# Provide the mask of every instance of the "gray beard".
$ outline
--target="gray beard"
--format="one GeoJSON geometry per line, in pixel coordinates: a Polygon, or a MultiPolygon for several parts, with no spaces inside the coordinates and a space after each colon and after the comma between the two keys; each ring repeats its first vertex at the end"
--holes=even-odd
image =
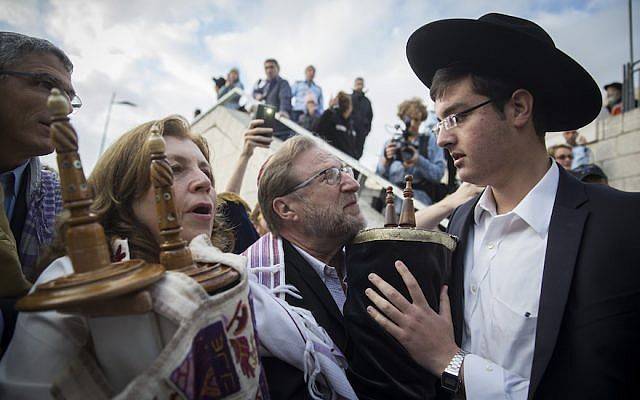
{"type": "Polygon", "coordinates": [[[304,208],[304,222],[303,231],[305,235],[316,237],[334,237],[340,240],[341,243],[345,243],[355,236],[359,231],[365,227],[365,221],[361,214],[357,215],[347,215],[338,211],[339,207],[328,207],[324,209],[312,208],[305,201],[304,208]]]}

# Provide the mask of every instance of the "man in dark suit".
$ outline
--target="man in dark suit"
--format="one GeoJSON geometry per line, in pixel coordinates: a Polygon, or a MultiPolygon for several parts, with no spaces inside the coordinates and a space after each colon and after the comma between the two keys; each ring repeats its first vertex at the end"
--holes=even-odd
{"type": "Polygon", "coordinates": [[[10,258],[18,257],[18,263],[1,263],[0,280],[0,357],[12,338],[17,316],[14,306],[16,300],[27,292],[38,276],[37,260],[54,239],[56,215],[63,211],[59,180],[56,173],[41,164],[39,157],[52,153],[54,148],[49,129],[50,117],[46,105],[47,99],[53,86],[60,89],[75,109],[83,104],[76,95],[71,79],[73,65],[65,53],[47,40],[12,32],[0,31],[0,128],[0,181],[4,194],[1,211],[8,222],[10,229],[4,231],[0,240],[4,244],[10,258]]]}
{"type": "MultiPolygon", "coordinates": [[[[343,166],[339,159],[317,146],[313,140],[298,136],[287,141],[266,163],[259,178],[259,202],[265,219],[275,240],[281,241],[284,254],[284,283],[295,287],[299,293],[298,297],[287,294],[285,300],[291,305],[309,310],[319,325],[324,328],[339,350],[344,354],[347,350],[347,340],[343,322],[342,307],[345,301],[343,247],[365,224],[357,200],[358,184],[354,177],[351,168],[343,166]]],[[[303,379],[302,372],[279,360],[263,358],[265,368],[272,398],[307,398],[307,386],[303,379]]],[[[279,276],[273,279],[283,279],[279,276]]]]}
{"type": "Polygon", "coordinates": [[[263,101],[269,105],[274,106],[279,113],[284,116],[289,117],[292,108],[291,101],[291,89],[287,80],[282,78],[279,74],[280,69],[277,60],[273,59],[267,59],[264,63],[266,80],[259,79],[254,86],[253,93],[254,100],[263,101]]]}
{"type": "Polygon", "coordinates": [[[596,118],[602,103],[599,89],[589,74],[569,56],[557,49],[548,34],[539,26],[527,20],[499,14],[488,14],[476,20],[459,19],[438,21],[423,26],[412,35],[406,48],[409,62],[436,102],[438,144],[450,151],[462,180],[487,187],[484,193],[458,208],[451,217],[448,231],[461,239],[453,259],[449,288],[443,287],[439,314],[430,309],[410,272],[399,262],[397,268],[413,297],[408,301],[375,275],[370,279],[385,297],[366,291],[376,307],[371,307],[369,314],[402,343],[413,358],[429,372],[440,377],[444,389],[471,399],[604,399],[636,398],[640,392],[640,349],[636,343],[640,326],[640,274],[637,258],[640,248],[640,195],[579,182],[548,158],[544,143],[544,132],[578,129],[596,118]]]}

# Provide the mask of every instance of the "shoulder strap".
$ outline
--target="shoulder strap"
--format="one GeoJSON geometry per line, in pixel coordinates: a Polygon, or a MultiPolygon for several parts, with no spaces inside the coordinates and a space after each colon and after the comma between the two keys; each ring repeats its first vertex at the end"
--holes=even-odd
{"type": "Polygon", "coordinates": [[[428,146],[429,138],[430,134],[421,134],[418,136],[419,140],[419,146],[418,150],[420,154],[421,155],[428,158],[428,146]]]}

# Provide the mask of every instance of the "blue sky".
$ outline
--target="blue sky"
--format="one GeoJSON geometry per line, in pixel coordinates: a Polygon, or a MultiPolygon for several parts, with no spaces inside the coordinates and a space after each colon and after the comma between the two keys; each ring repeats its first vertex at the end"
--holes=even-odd
{"type": "MultiPolygon", "coordinates": [[[[211,77],[222,75],[232,66],[240,67],[241,79],[248,90],[262,74],[262,61],[269,57],[276,57],[281,65],[281,75],[292,82],[303,77],[304,66],[312,63],[317,69],[317,82],[323,87],[326,101],[340,90],[350,90],[354,77],[364,75],[374,110],[373,129],[366,146],[363,161],[373,167],[379,148],[389,136],[384,126],[394,124],[396,107],[404,99],[417,96],[427,99],[429,94],[409,69],[404,53],[406,39],[415,29],[428,22],[444,18],[476,18],[488,12],[501,12],[534,20],[549,32],[558,47],[573,57],[589,71],[600,85],[621,78],[622,64],[629,59],[627,0],[557,1],[492,0],[346,1],[156,1],[143,0],[113,1],[52,1],[0,0],[0,28],[47,38],[65,50],[76,65],[72,80],[85,105],[73,118],[80,135],[81,156],[88,171],[95,164],[109,99],[114,90],[118,98],[140,104],[137,108],[117,106],[113,109],[108,143],[137,124],[171,114],[180,114],[190,118],[197,107],[205,111],[216,102],[211,77]]],[[[640,57],[640,1],[634,0],[635,58],[640,57]]]]}

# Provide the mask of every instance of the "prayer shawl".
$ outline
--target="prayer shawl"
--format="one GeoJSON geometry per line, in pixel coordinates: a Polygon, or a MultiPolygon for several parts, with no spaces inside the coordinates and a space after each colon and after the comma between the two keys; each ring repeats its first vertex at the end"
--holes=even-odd
{"type": "MultiPolygon", "coordinates": [[[[205,398],[212,400],[269,399],[269,394],[260,361],[245,257],[231,255],[236,259],[225,259],[224,263],[241,272],[241,282],[231,288],[210,297],[199,284],[182,273],[170,272],[149,288],[154,310],[150,313],[115,317],[87,318],[77,314],[66,314],[50,311],[20,314],[12,343],[0,364],[0,398],[23,399],[102,399],[110,398],[144,400],[168,400],[205,398]],[[146,340],[153,331],[156,340],[146,340]]],[[[41,284],[74,272],[70,259],[64,256],[51,263],[40,276],[36,284],[41,284]]],[[[126,245],[120,251],[127,254],[126,245]]],[[[127,244],[125,239],[116,244],[127,244]]]]}
{"type": "Polygon", "coordinates": [[[35,268],[41,249],[47,246],[52,242],[55,230],[55,221],[56,215],[62,212],[63,205],[59,179],[55,172],[42,167],[38,157],[34,157],[29,161],[28,174],[29,179],[26,196],[27,212],[18,250],[23,272],[27,279],[32,282],[37,278],[37,272],[35,268]]]}
{"type": "Polygon", "coordinates": [[[345,358],[324,329],[318,325],[310,311],[289,305],[285,300],[285,294],[301,298],[296,288],[285,283],[285,264],[282,240],[269,233],[263,236],[242,254],[248,258],[247,267],[253,282],[258,284],[251,285],[260,344],[260,354],[266,356],[274,356],[294,366],[304,372],[310,395],[315,399],[353,399],[357,398],[345,375],[347,364],[345,358]]]}
{"type": "Polygon", "coordinates": [[[270,399],[258,352],[256,325],[244,257],[222,253],[205,240],[220,260],[240,273],[242,278],[236,286],[210,297],[196,281],[179,272],[167,272],[162,279],[148,288],[153,304],[152,316],[145,314],[117,317],[87,318],[98,356],[86,347],[69,363],[56,380],[51,392],[56,399],[114,398],[120,400],[163,400],[182,399],[191,400],[202,399],[221,400],[270,399]],[[139,356],[157,348],[156,339],[160,342],[159,353],[149,366],[138,365],[139,356]],[[114,388],[115,381],[126,384],[123,390],[114,388]]]}

